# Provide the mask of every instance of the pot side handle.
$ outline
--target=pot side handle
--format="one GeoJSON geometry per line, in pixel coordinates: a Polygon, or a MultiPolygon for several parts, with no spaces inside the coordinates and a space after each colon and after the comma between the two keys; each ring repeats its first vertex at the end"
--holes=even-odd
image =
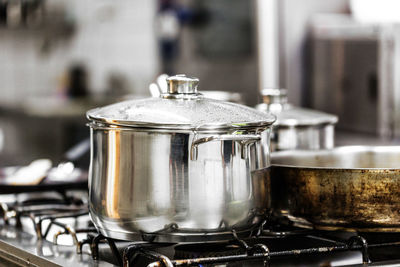
{"type": "Polygon", "coordinates": [[[255,135],[247,134],[243,135],[235,134],[227,134],[223,135],[217,135],[209,136],[202,138],[194,140],[191,145],[190,155],[190,159],[193,160],[197,160],[198,156],[198,146],[205,143],[213,141],[229,141],[227,140],[240,142],[241,146],[241,156],[244,160],[246,153],[247,149],[246,151],[247,146],[251,144],[261,140],[261,135],[255,135]]]}

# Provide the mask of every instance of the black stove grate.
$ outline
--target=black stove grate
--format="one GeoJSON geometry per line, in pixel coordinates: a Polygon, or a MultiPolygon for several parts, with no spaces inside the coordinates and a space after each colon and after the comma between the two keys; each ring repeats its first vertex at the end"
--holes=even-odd
{"type": "MultiPolygon", "coordinates": [[[[366,239],[358,235],[353,236],[344,242],[325,238],[322,240],[334,243],[332,246],[323,246],[299,249],[270,251],[267,245],[263,243],[257,243],[257,241],[266,241],[260,239],[261,237],[250,239],[251,245],[245,240],[233,240],[227,243],[177,245],[174,252],[182,250],[191,251],[193,255],[205,250],[204,246],[209,246],[213,247],[213,253],[225,255],[221,255],[202,257],[195,257],[191,256],[184,258],[172,259],[154,250],[161,246],[166,246],[172,244],[144,243],[134,243],[127,245],[120,253],[115,243],[118,241],[100,235],[89,237],[90,242],[83,241],[90,244],[93,258],[99,260],[99,255],[98,244],[105,241],[109,246],[112,252],[115,261],[120,266],[137,266],[137,261],[141,258],[147,258],[148,266],[195,266],[244,261],[261,260],[267,267],[271,258],[278,257],[289,257],[298,256],[306,254],[318,254],[349,250],[361,250],[364,263],[369,263],[368,246],[366,239]],[[221,254],[221,248],[227,248],[228,249],[221,254]]],[[[391,242],[370,245],[370,247],[400,246],[400,242],[391,242]]],[[[323,238],[318,236],[307,236],[307,239],[321,239],[323,238]]]]}
{"type": "MultiPolygon", "coordinates": [[[[220,264],[234,262],[253,261],[255,260],[262,261],[264,266],[269,266],[270,260],[274,258],[291,257],[298,257],[302,255],[309,255],[326,254],[347,251],[361,251],[363,264],[371,263],[368,250],[372,249],[390,247],[396,247],[400,248],[400,241],[383,242],[368,244],[367,239],[360,235],[355,234],[344,240],[339,240],[329,237],[331,233],[326,233],[318,231],[314,231],[315,236],[307,234],[304,238],[309,241],[322,241],[332,243],[330,246],[315,246],[297,249],[281,249],[273,250],[268,247],[263,236],[257,237],[247,240],[234,240],[224,245],[234,245],[241,248],[241,254],[235,249],[232,254],[201,257],[194,258],[190,256],[186,258],[172,259],[156,251],[157,244],[145,243],[134,243],[129,245],[123,250],[122,257],[122,266],[126,267],[131,266],[136,266],[138,260],[141,256],[147,258],[147,267],[165,266],[169,267],[176,266],[194,266],[220,264]]],[[[195,251],[195,245],[191,244],[188,250],[195,251]]],[[[186,245],[178,245],[175,249],[181,249],[186,245]]],[[[113,256],[119,258],[121,254],[117,253],[113,256]]],[[[204,244],[200,244],[197,246],[204,246],[204,244]]],[[[298,234],[302,236],[302,231],[298,234]]],[[[117,262],[121,262],[120,258],[117,262]]]]}

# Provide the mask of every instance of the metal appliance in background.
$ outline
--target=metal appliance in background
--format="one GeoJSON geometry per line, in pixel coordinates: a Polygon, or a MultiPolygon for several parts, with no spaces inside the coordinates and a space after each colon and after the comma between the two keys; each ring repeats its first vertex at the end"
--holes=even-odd
{"type": "Polygon", "coordinates": [[[90,191],[90,212],[92,220],[101,233],[108,237],[127,240],[146,239],[153,241],[188,241],[232,238],[232,229],[240,235],[247,233],[263,221],[269,208],[269,181],[268,172],[259,172],[255,170],[270,167],[269,142],[271,125],[275,120],[275,116],[241,105],[204,98],[197,90],[198,79],[177,75],[168,78],[168,90],[159,97],[128,101],[88,111],[87,116],[91,122],[91,158],[89,187],[90,191]]]}
{"type": "Polygon", "coordinates": [[[385,138],[400,137],[400,85],[398,73],[400,61],[400,26],[393,24],[361,23],[352,18],[351,15],[337,14],[321,14],[313,17],[311,21],[310,49],[311,63],[310,80],[309,105],[316,109],[338,115],[339,121],[337,128],[343,130],[347,130],[377,135],[385,138]]]}
{"type": "Polygon", "coordinates": [[[338,120],[336,116],[321,112],[293,106],[288,103],[287,98],[287,89],[264,89],[261,93],[263,98],[263,102],[255,107],[260,111],[269,112],[277,116],[277,120],[274,124],[271,139],[271,146],[273,151],[281,150],[308,149],[312,150],[333,148],[334,144],[334,126],[338,120]]]}
{"type": "Polygon", "coordinates": [[[399,166],[400,158],[400,147],[392,146],[350,146],[346,147],[340,147],[330,150],[308,151],[285,151],[273,153],[272,158],[271,183],[272,203],[275,214],[286,216],[292,221],[299,225],[327,230],[333,230],[344,229],[349,230],[382,232],[386,231],[399,232],[400,228],[400,170],[399,166]]]}

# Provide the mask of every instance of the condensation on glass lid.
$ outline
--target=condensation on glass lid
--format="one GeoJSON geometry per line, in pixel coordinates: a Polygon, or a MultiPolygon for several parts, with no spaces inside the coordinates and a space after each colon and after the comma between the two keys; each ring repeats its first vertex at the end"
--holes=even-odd
{"type": "Polygon", "coordinates": [[[337,116],[322,112],[314,110],[299,107],[289,106],[289,107],[279,112],[274,113],[277,117],[276,125],[289,126],[308,126],[326,124],[335,124],[338,120],[337,116]]]}
{"type": "Polygon", "coordinates": [[[156,98],[151,98],[136,100],[131,100],[91,110],[87,112],[87,117],[92,120],[97,120],[109,122],[116,122],[134,126],[136,124],[143,126],[147,126],[144,124],[150,124],[154,126],[172,125],[192,127],[194,128],[205,125],[234,125],[259,124],[263,126],[271,124],[275,121],[275,116],[264,112],[261,112],[243,105],[204,98],[198,98],[193,100],[171,99],[156,98]]]}

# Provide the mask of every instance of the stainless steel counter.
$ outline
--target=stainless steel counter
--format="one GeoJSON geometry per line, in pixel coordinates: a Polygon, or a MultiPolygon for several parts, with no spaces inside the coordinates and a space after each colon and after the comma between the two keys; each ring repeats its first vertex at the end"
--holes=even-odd
{"type": "Polygon", "coordinates": [[[88,253],[77,254],[75,246],[69,246],[55,245],[52,243],[45,240],[39,242],[36,237],[10,226],[2,225],[0,228],[0,266],[46,266],[50,267],[55,266],[91,267],[108,267],[113,265],[103,261],[94,261],[88,253]]]}

